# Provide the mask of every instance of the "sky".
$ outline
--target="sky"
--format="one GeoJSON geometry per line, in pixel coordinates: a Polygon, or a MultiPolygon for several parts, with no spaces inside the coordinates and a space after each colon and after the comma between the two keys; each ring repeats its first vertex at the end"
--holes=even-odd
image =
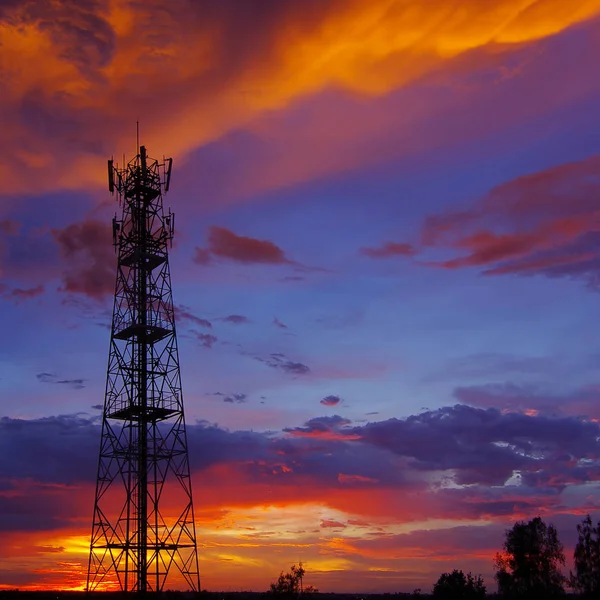
{"type": "Polygon", "coordinates": [[[79,589],[85,584],[116,267],[110,224],[118,206],[106,187],[106,160],[136,155],[136,120],[150,157],[173,157],[173,176],[164,204],[176,213],[176,238],[170,254],[203,590],[266,590],[279,573],[302,560],[307,583],[325,592],[428,592],[440,574],[456,568],[482,575],[489,590],[495,590],[493,560],[513,522],[538,516],[556,525],[570,565],[577,525],[586,514],[600,519],[600,104],[600,0],[238,0],[0,0],[0,588],[79,589]]]}

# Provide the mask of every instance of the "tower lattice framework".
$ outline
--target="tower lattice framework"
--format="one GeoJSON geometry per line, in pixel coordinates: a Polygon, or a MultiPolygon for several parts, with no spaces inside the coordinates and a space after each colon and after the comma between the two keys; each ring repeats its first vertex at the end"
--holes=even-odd
{"type": "Polygon", "coordinates": [[[121,168],[108,161],[109,191],[116,194],[122,209],[121,219],[113,219],[113,240],[118,253],[117,272],[105,398],[87,581],[87,590],[117,589],[144,593],[162,591],[168,581],[199,592],[200,585],[192,493],[168,255],[174,232],[174,214],[164,212],[162,198],[169,188],[172,160],[159,161],[147,158],[145,146],[141,146],[135,158],[121,168]]]}

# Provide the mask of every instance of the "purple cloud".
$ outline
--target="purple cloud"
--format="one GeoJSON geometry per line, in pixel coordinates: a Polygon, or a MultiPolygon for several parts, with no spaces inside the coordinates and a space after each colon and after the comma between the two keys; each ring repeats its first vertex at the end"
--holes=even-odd
{"type": "Polygon", "coordinates": [[[320,400],[320,404],[331,407],[331,406],[335,406],[339,404],[341,402],[341,398],[338,396],[333,395],[329,395],[320,400]]]}
{"type": "Polygon", "coordinates": [[[232,314],[225,317],[222,320],[229,323],[236,324],[245,324],[250,322],[250,320],[246,317],[242,315],[232,314]]]}
{"type": "Polygon", "coordinates": [[[193,331],[196,337],[201,343],[202,346],[208,348],[212,348],[213,344],[219,339],[217,337],[211,334],[206,334],[195,331],[193,331]]]}
{"type": "Polygon", "coordinates": [[[212,329],[212,323],[206,319],[195,316],[187,306],[179,305],[175,311],[175,315],[178,321],[191,323],[199,326],[207,328],[212,329]]]}

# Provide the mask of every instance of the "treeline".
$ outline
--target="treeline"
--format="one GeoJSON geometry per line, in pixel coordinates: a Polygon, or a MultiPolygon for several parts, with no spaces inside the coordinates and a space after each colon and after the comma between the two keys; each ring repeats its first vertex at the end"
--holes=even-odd
{"type": "MultiPolygon", "coordinates": [[[[494,558],[495,577],[498,593],[492,596],[506,600],[551,600],[565,595],[568,588],[582,598],[600,600],[600,521],[595,527],[588,515],[577,527],[578,539],[574,552],[574,564],[575,570],[566,575],[561,571],[566,562],[563,548],[554,525],[546,525],[539,516],[527,522],[520,521],[507,531],[502,549],[494,558]]],[[[454,569],[451,573],[443,573],[434,585],[430,595],[440,600],[481,600],[487,597],[487,589],[482,576],[454,569]]],[[[289,573],[281,573],[277,581],[271,584],[268,594],[280,598],[297,598],[306,594],[319,594],[313,586],[303,586],[303,578],[306,571],[301,565],[292,567],[289,573]]],[[[420,589],[413,592],[412,597],[424,596],[420,589]]]]}
{"type": "MultiPolygon", "coordinates": [[[[565,596],[567,587],[582,598],[600,599],[600,521],[595,527],[588,515],[577,527],[578,539],[574,552],[574,570],[565,576],[561,568],[565,566],[564,548],[553,525],[546,525],[539,516],[527,522],[519,521],[507,532],[502,550],[495,557],[495,578],[499,596],[508,600],[545,600],[565,596]]],[[[442,600],[479,600],[486,597],[486,587],[481,576],[455,570],[450,573],[443,573],[433,587],[432,597],[442,600]]]]}

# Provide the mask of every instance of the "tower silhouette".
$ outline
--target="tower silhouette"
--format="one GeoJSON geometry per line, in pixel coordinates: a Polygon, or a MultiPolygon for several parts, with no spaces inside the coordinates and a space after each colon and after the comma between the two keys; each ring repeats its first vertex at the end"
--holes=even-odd
{"type": "Polygon", "coordinates": [[[174,231],[174,214],[164,212],[162,198],[169,188],[173,159],[163,159],[163,163],[147,158],[145,146],[140,146],[138,155],[120,168],[108,160],[109,191],[117,194],[123,215],[113,218],[113,241],[118,254],[117,271],[99,459],[87,581],[88,591],[118,588],[123,591],[152,592],[162,591],[167,580],[199,592],[200,586],[192,494],[168,254],[174,231]]]}

